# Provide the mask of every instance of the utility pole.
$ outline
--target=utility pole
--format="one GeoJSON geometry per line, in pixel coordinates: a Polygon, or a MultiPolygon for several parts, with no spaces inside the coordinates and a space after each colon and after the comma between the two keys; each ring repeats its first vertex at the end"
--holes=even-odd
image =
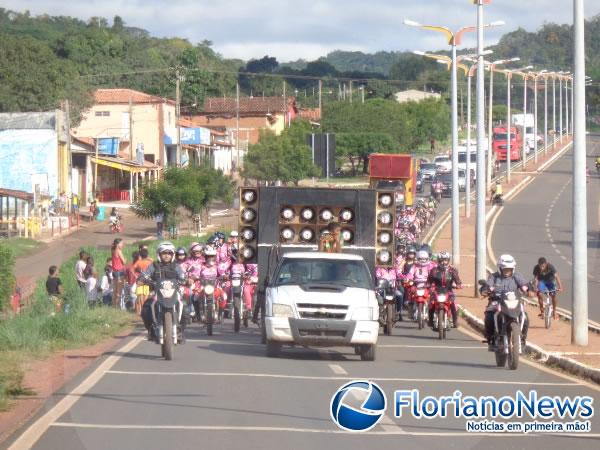
{"type": "Polygon", "coordinates": [[[536,164],[538,161],[538,138],[537,140],[538,132],[538,74],[535,74],[534,77],[534,163],[536,164]]]}
{"type": "Polygon", "coordinates": [[[179,167],[181,159],[181,140],[180,117],[180,101],[181,103],[180,94],[180,74],[179,70],[176,70],[176,112],[175,110],[177,133],[176,162],[176,166],[179,167]]]}
{"type": "Polygon", "coordinates": [[[574,112],[574,147],[573,170],[573,228],[572,251],[573,256],[572,277],[573,281],[572,298],[572,327],[571,342],[576,345],[583,346],[588,346],[588,289],[587,238],[586,157],[585,89],[585,51],[584,28],[584,0],[573,0],[574,10],[574,83],[573,81],[575,107],[574,112]]]}
{"type": "Polygon", "coordinates": [[[349,100],[350,104],[352,104],[353,98],[353,82],[354,81],[350,80],[349,85],[349,100]]]}
{"type": "MultiPolygon", "coordinates": [[[[477,116],[477,165],[476,169],[477,173],[476,179],[477,185],[476,208],[476,248],[475,269],[476,281],[480,279],[486,279],[486,263],[487,259],[486,244],[486,223],[485,218],[486,212],[485,208],[486,190],[485,156],[486,152],[484,144],[485,130],[484,132],[485,114],[484,75],[485,68],[484,63],[483,6],[484,0],[477,0],[477,55],[478,55],[476,112],[477,116]]],[[[479,296],[477,282],[475,282],[475,297],[479,296]]]]}
{"type": "MultiPolygon", "coordinates": [[[[73,163],[72,160],[71,135],[70,134],[71,123],[70,112],[70,104],[69,100],[65,100],[65,120],[66,136],[67,152],[68,172],[67,180],[71,180],[73,163]]],[[[68,191],[72,193],[72,182],[68,189],[68,191]]]]}
{"type": "Polygon", "coordinates": [[[365,85],[361,86],[361,103],[364,104],[365,100],[365,94],[364,89],[365,91],[365,86],[363,86],[365,85]]]}
{"type": "Polygon", "coordinates": [[[510,124],[511,120],[511,83],[512,73],[507,71],[506,73],[507,81],[507,124],[506,128],[507,130],[506,134],[507,146],[506,153],[507,175],[507,182],[510,183],[511,181],[511,128],[510,124]]]}
{"type": "Polygon", "coordinates": [[[287,103],[286,82],[284,78],[283,83],[283,101],[284,121],[284,129],[286,128],[287,114],[287,103]]]}
{"type": "Polygon", "coordinates": [[[552,94],[553,99],[552,114],[553,115],[552,119],[553,129],[552,127],[553,133],[553,148],[556,140],[556,82],[555,84],[556,78],[556,74],[553,74],[552,86],[553,90],[553,96],[552,94]]]}
{"type": "Polygon", "coordinates": [[[560,75],[559,80],[559,133],[560,141],[562,144],[563,138],[563,96],[562,85],[563,77],[564,76],[560,75]]]}
{"type": "Polygon", "coordinates": [[[237,166],[238,172],[240,169],[240,155],[239,136],[240,128],[239,130],[240,124],[240,89],[239,82],[236,82],[236,142],[237,162],[237,166]]]}
{"type": "Polygon", "coordinates": [[[318,98],[319,118],[319,123],[321,123],[323,114],[322,109],[322,81],[323,80],[319,79],[318,86],[318,98]]]}
{"type": "Polygon", "coordinates": [[[548,147],[548,81],[548,76],[544,74],[544,155],[546,155],[548,147]]]}
{"type": "Polygon", "coordinates": [[[526,138],[527,134],[526,135],[527,128],[526,124],[527,108],[527,78],[528,78],[527,74],[523,73],[523,80],[524,84],[523,95],[523,125],[522,148],[522,152],[523,170],[526,171],[527,157],[527,142],[526,138]]]}
{"type": "Polygon", "coordinates": [[[130,143],[129,148],[129,156],[130,160],[133,160],[133,112],[132,97],[130,94],[129,99],[129,139],[130,143]]]}
{"type": "Polygon", "coordinates": [[[488,136],[487,161],[486,182],[485,184],[487,193],[491,189],[492,169],[492,142],[493,120],[493,92],[494,70],[494,64],[490,64],[490,69],[489,93],[488,118],[488,136]]]}

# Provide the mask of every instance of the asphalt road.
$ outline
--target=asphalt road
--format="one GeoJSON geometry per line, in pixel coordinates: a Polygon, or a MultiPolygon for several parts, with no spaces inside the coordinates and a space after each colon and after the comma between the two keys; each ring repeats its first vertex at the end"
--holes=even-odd
{"type": "MultiPolygon", "coordinates": [[[[570,150],[539,176],[514,199],[508,200],[495,225],[492,243],[496,257],[503,253],[511,253],[517,260],[517,270],[528,278],[533,278],[532,271],[539,257],[544,256],[556,267],[563,282],[564,291],[559,294],[559,306],[571,311],[572,282],[572,150],[570,150]]],[[[591,173],[587,187],[588,237],[588,279],[589,319],[600,322],[600,302],[596,301],[600,286],[600,177],[595,171],[594,160],[600,153],[600,136],[589,135],[588,139],[587,152],[587,165],[591,173]]]]}
{"type": "Polygon", "coordinates": [[[97,381],[86,390],[78,387],[86,373],[56,393],[55,401],[63,398],[74,403],[65,412],[47,409],[52,414],[33,448],[42,450],[108,449],[278,449],[320,449],[335,446],[352,449],[401,447],[431,449],[504,449],[508,448],[583,449],[597,448],[600,435],[600,418],[591,419],[591,436],[538,434],[516,435],[503,434],[491,435],[470,434],[465,431],[466,418],[422,419],[393,417],[393,392],[397,389],[419,389],[422,395],[451,395],[457,389],[468,395],[515,395],[517,390],[537,389],[540,395],[588,395],[600,402],[599,389],[524,363],[515,371],[495,368],[493,355],[476,338],[454,329],[447,341],[440,343],[429,328],[419,331],[414,323],[401,323],[390,337],[380,336],[376,362],[363,362],[348,348],[321,349],[285,348],[280,358],[267,358],[257,328],[251,328],[235,335],[228,320],[210,339],[199,325],[191,325],[186,345],[176,347],[174,361],[160,359],[160,346],[146,341],[134,341],[128,352],[119,352],[95,365],[97,381]],[[369,379],[378,383],[387,395],[388,406],[385,418],[367,434],[354,434],[340,430],[329,417],[330,398],[343,383],[354,379],[369,379]]]}

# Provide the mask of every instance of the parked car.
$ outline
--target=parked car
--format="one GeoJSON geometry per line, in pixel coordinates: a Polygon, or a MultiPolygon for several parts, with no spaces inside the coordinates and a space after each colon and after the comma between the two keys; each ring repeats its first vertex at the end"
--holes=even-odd
{"type": "Polygon", "coordinates": [[[450,172],[452,168],[452,163],[450,157],[446,155],[439,155],[434,158],[434,163],[436,167],[437,172],[443,173],[444,172],[450,172]]]}
{"type": "Polygon", "coordinates": [[[429,181],[433,179],[435,177],[436,173],[436,164],[434,163],[421,163],[420,166],[420,173],[422,174],[423,180],[424,181],[429,181]]]}

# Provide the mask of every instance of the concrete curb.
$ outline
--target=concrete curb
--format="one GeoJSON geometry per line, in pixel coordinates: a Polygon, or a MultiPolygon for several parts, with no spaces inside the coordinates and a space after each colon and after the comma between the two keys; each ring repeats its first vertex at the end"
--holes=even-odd
{"type": "MultiPolygon", "coordinates": [[[[596,369],[567,357],[562,356],[546,351],[534,343],[527,342],[524,351],[535,361],[551,368],[559,368],[570,374],[589,380],[600,385],[600,369],[596,369]]],[[[476,331],[483,333],[484,329],[484,323],[483,321],[461,305],[458,305],[459,310],[462,314],[468,324],[476,331]]]]}

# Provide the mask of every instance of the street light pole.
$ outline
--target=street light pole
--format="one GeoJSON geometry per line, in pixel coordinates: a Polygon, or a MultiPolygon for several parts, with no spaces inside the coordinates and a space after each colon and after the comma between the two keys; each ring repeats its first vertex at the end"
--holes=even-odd
{"type": "Polygon", "coordinates": [[[574,10],[574,96],[575,100],[573,178],[573,233],[572,248],[573,256],[572,277],[573,281],[572,298],[572,329],[571,342],[576,345],[588,346],[588,291],[587,238],[586,157],[585,89],[585,51],[584,28],[584,0],[573,0],[574,10]]]}
{"type": "Polygon", "coordinates": [[[548,145],[548,81],[548,77],[546,74],[544,77],[544,155],[548,154],[547,153],[548,145]]]}
{"type": "Polygon", "coordinates": [[[459,209],[460,211],[459,200],[458,171],[458,126],[457,122],[458,118],[457,110],[458,106],[457,99],[457,65],[456,42],[456,36],[453,36],[452,41],[451,95],[452,114],[452,153],[451,157],[452,163],[452,261],[454,266],[457,267],[460,265],[460,246],[459,209]]]}
{"type": "Polygon", "coordinates": [[[559,77],[559,133],[560,141],[562,144],[563,136],[563,103],[562,84],[563,78],[561,74],[559,77]]]}
{"type": "Polygon", "coordinates": [[[477,66],[474,63],[469,69],[467,75],[467,135],[466,158],[466,172],[465,203],[465,215],[468,219],[471,214],[471,167],[470,169],[471,161],[471,118],[471,102],[472,104],[471,94],[472,90],[471,85],[472,77],[477,66]]]}
{"type": "Polygon", "coordinates": [[[565,127],[567,138],[568,138],[570,126],[569,123],[569,95],[568,84],[569,76],[565,77],[565,115],[566,113],[565,122],[565,127]]]}
{"type": "Polygon", "coordinates": [[[510,183],[511,181],[511,127],[511,85],[512,73],[506,70],[507,86],[507,121],[506,130],[507,128],[506,137],[507,144],[506,147],[506,159],[507,169],[506,167],[507,175],[507,182],[510,183]]]}
{"type": "Polygon", "coordinates": [[[552,82],[553,94],[553,104],[552,108],[553,122],[552,120],[553,126],[553,148],[556,140],[556,82],[555,84],[556,78],[556,74],[553,74],[552,82]]]}
{"type": "MultiPolygon", "coordinates": [[[[486,178],[485,167],[485,155],[484,140],[485,134],[484,130],[485,116],[484,75],[485,66],[483,52],[484,48],[483,19],[483,8],[484,0],[476,0],[477,8],[477,53],[478,57],[477,70],[477,96],[476,103],[477,125],[477,155],[476,160],[477,164],[476,171],[477,192],[476,201],[476,248],[475,269],[476,280],[488,278],[486,276],[486,262],[487,258],[486,245],[486,224],[485,217],[486,213],[485,209],[486,189],[485,182],[486,178]]],[[[475,297],[480,296],[475,282],[475,297]]]]}
{"type": "Polygon", "coordinates": [[[524,86],[523,93],[523,126],[522,149],[522,153],[523,169],[525,172],[527,161],[527,138],[526,140],[527,132],[527,125],[526,121],[527,111],[527,80],[528,76],[524,72],[523,77],[524,86]]]}

